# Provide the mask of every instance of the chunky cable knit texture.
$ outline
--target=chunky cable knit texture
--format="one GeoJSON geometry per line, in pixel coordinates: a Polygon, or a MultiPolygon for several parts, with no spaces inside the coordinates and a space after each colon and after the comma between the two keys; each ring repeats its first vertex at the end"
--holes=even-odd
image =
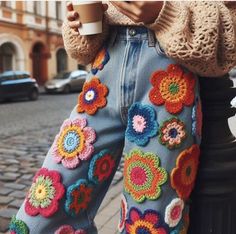
{"type": "MultiPolygon", "coordinates": [[[[220,76],[228,72],[232,67],[236,66],[236,4],[229,2],[214,2],[210,1],[206,2],[201,1],[193,2],[170,2],[166,1],[163,5],[161,12],[155,22],[146,26],[154,31],[157,39],[167,55],[175,60],[175,61],[191,70],[193,72],[202,76],[215,77],[220,76]]],[[[130,19],[118,11],[112,4],[108,3],[109,7],[104,17],[103,33],[91,36],[81,36],[76,32],[68,27],[68,23],[64,21],[63,30],[63,36],[66,50],[71,57],[76,59],[80,64],[87,64],[91,62],[109,34],[109,29],[108,25],[145,25],[142,23],[135,23],[130,19]]]]}

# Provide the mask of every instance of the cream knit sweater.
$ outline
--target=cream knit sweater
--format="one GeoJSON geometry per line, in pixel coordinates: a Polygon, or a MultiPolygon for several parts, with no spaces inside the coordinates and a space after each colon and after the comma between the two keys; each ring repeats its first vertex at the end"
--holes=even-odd
{"type": "MultiPolygon", "coordinates": [[[[146,26],[154,31],[157,39],[167,55],[173,59],[178,63],[188,68],[193,72],[202,76],[215,77],[223,75],[229,71],[232,67],[236,66],[236,4],[228,2],[213,2],[209,1],[187,2],[170,2],[166,1],[163,5],[161,12],[155,22],[146,26]]],[[[77,59],[78,63],[86,65],[92,62],[98,51],[106,39],[109,33],[109,25],[144,25],[141,23],[137,24],[124,15],[119,12],[112,4],[108,3],[109,7],[105,14],[103,26],[103,33],[91,36],[81,36],[69,27],[67,21],[64,22],[62,30],[65,47],[68,53],[72,58],[77,59]]]]}

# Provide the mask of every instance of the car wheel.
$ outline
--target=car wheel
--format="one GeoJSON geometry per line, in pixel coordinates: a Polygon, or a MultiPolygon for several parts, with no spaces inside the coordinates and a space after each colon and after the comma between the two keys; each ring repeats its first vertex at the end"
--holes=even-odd
{"type": "Polygon", "coordinates": [[[66,85],[63,90],[63,93],[66,94],[70,93],[71,89],[69,85],[66,85]]]}
{"type": "Polygon", "coordinates": [[[29,99],[34,101],[35,100],[39,99],[38,98],[39,93],[37,89],[32,89],[29,95],[29,99]]]}

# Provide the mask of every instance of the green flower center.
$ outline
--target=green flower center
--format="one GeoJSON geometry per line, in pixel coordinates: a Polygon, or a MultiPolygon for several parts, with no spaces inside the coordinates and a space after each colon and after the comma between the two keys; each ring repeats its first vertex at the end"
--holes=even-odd
{"type": "Polygon", "coordinates": [[[171,94],[175,94],[179,92],[179,88],[178,84],[174,83],[171,83],[169,86],[169,90],[171,94]]]}

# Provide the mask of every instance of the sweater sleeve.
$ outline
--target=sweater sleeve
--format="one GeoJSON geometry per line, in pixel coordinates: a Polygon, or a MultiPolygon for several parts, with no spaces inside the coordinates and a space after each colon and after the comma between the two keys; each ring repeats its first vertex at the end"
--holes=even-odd
{"type": "Polygon", "coordinates": [[[108,26],[106,18],[104,16],[103,25],[103,31],[101,34],[91,35],[86,36],[79,35],[79,32],[75,32],[75,30],[71,29],[68,24],[68,21],[64,21],[62,28],[62,37],[63,35],[64,46],[66,50],[68,55],[74,59],[76,59],[79,64],[86,65],[92,62],[94,59],[98,51],[101,47],[106,39],[108,35],[108,26]]]}
{"type": "Polygon", "coordinates": [[[148,26],[150,28],[155,31],[157,39],[167,55],[172,58],[178,63],[188,68],[193,72],[205,77],[216,77],[224,75],[236,65],[236,8],[235,4],[229,4],[222,2],[213,2],[209,1],[205,2],[180,2],[165,2],[161,11],[156,21],[148,26]]]}

